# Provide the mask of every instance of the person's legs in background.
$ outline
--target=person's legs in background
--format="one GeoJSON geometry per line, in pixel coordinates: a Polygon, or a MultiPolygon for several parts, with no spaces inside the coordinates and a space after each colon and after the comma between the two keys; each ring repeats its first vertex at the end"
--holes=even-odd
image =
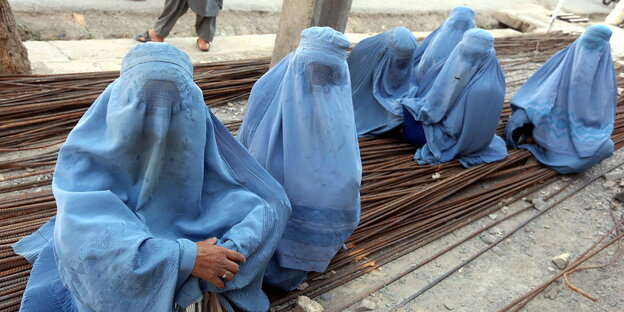
{"type": "Polygon", "coordinates": [[[196,23],[195,25],[196,31],[199,37],[197,40],[197,45],[200,50],[204,51],[208,51],[210,48],[210,44],[214,38],[216,27],[216,16],[204,16],[196,15],[196,23]]]}
{"type": "Polygon", "coordinates": [[[140,42],[146,42],[150,41],[161,42],[167,37],[178,19],[187,12],[189,8],[187,0],[166,0],[163,11],[155,23],[154,28],[147,31],[146,33],[136,36],[135,39],[140,42]]]}

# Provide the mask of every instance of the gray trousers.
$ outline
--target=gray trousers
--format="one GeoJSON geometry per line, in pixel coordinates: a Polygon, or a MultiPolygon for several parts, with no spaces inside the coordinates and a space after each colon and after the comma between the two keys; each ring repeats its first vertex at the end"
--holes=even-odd
{"type": "MultiPolygon", "coordinates": [[[[165,3],[164,9],[155,24],[154,29],[157,34],[162,37],[167,37],[178,19],[188,11],[189,7],[187,0],[166,0],[165,3]]],[[[197,15],[195,25],[196,31],[199,37],[209,42],[213,42],[216,26],[216,16],[203,16],[197,15]]]]}

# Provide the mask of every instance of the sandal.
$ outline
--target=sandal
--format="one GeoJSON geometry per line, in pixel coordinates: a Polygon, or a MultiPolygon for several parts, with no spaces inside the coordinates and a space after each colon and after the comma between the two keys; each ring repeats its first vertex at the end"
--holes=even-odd
{"type": "Polygon", "coordinates": [[[150,35],[149,36],[149,31],[150,30],[146,31],[142,34],[139,34],[135,35],[134,39],[139,42],[144,43],[153,41],[150,35]]]}
{"type": "Polygon", "coordinates": [[[197,48],[201,51],[206,52],[208,52],[210,49],[210,44],[208,41],[208,48],[204,49],[201,48],[199,44],[199,42],[200,38],[197,38],[196,43],[197,48]]]}

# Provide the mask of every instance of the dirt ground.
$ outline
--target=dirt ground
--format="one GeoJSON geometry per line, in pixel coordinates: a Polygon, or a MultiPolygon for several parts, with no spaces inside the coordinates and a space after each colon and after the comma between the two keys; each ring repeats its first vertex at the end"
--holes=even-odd
{"type": "MultiPolygon", "coordinates": [[[[570,196],[527,225],[414,300],[398,311],[410,312],[441,311],[496,311],[561,271],[551,260],[555,257],[568,252],[574,260],[613,227],[612,213],[618,221],[624,219],[624,204],[614,199],[614,195],[624,190],[624,181],[607,182],[602,176],[583,189],[574,192],[574,187],[591,178],[601,176],[602,172],[624,161],[624,149],[618,151],[611,157],[581,175],[559,176],[557,181],[533,193],[523,193],[524,200],[498,203],[499,211],[458,230],[443,238],[355,280],[316,298],[326,311],[337,311],[337,307],[344,304],[345,299],[363,295],[376,286],[387,285],[366,298],[374,305],[374,311],[389,311],[404,299],[420,290],[427,284],[466,260],[488,245],[480,235],[463,243],[449,252],[393,283],[388,282],[395,276],[415,264],[478,230],[487,229],[484,236],[500,237],[515,228],[538,212],[534,209],[511,218],[493,227],[489,225],[531,204],[531,199],[544,198],[570,184],[556,199],[566,195],[570,196]]],[[[522,311],[598,311],[619,312],[624,311],[624,260],[620,258],[614,264],[604,268],[579,272],[570,275],[570,283],[599,299],[594,302],[565,286],[560,279],[528,304],[522,311]]],[[[224,122],[239,119],[244,116],[246,101],[238,101],[212,111],[224,122]]],[[[612,259],[617,254],[617,246],[613,245],[586,262],[583,266],[601,265],[612,259]]],[[[359,301],[346,311],[363,311],[359,301]]],[[[624,172],[624,166],[620,165],[612,172],[624,172]]],[[[487,184],[478,184],[474,188],[488,188],[487,184]]]]}
{"type": "MultiPolygon", "coordinates": [[[[602,177],[577,193],[569,191],[583,181],[599,175],[604,170],[624,161],[624,150],[619,150],[615,155],[583,174],[561,178],[556,182],[532,194],[525,194],[528,200],[539,197],[544,197],[572,183],[559,197],[572,194],[569,198],[555,206],[533,221],[408,304],[398,311],[497,311],[512,301],[561,271],[552,263],[552,258],[564,253],[570,253],[573,260],[586,250],[613,226],[611,211],[619,221],[624,215],[624,206],[612,197],[623,188],[618,184],[606,187],[602,177]]],[[[445,237],[324,295],[316,300],[328,311],[333,311],[346,298],[363,294],[374,286],[386,284],[391,278],[442,249],[478,230],[487,229],[485,233],[498,238],[507,233],[539,211],[534,208],[491,228],[490,224],[531,204],[526,199],[511,203],[498,203],[501,210],[460,229],[445,237]]],[[[567,288],[560,280],[529,303],[523,311],[624,311],[624,267],[620,258],[616,263],[605,268],[573,273],[569,279],[573,285],[599,299],[595,302],[567,288]]],[[[454,267],[464,262],[489,244],[479,235],[413,272],[367,297],[374,305],[374,311],[389,311],[399,303],[454,267]]],[[[617,245],[612,245],[581,266],[593,266],[606,263],[616,255],[617,245]]],[[[358,303],[347,311],[357,311],[358,303]]],[[[621,165],[616,171],[624,171],[621,165]]]]}

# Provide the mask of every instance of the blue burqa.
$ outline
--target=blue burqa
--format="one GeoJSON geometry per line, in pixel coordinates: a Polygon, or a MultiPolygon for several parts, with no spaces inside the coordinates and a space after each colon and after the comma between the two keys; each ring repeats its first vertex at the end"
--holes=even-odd
{"type": "Polygon", "coordinates": [[[404,27],[397,27],[391,30],[363,40],[354,48],[347,59],[349,68],[353,94],[353,105],[358,135],[372,135],[384,133],[400,125],[403,120],[403,109],[399,101],[403,97],[415,95],[416,87],[411,84],[413,69],[413,55],[417,45],[416,40],[412,33],[404,27]]]}
{"type": "Polygon", "coordinates": [[[58,207],[57,216],[37,232],[16,244],[16,251],[35,263],[22,302],[22,311],[170,311],[188,306],[202,298],[201,290],[217,293],[226,310],[267,311],[270,303],[261,288],[264,272],[281,236],[290,214],[290,207],[284,190],[205,107],[202,92],[193,81],[193,70],[189,57],[179,49],[164,43],[148,43],[133,47],[123,61],[120,77],[107,87],[72,130],[60,151],[53,181],[53,191],[58,207]],[[220,289],[191,275],[197,252],[194,242],[217,236],[219,245],[243,254],[247,259],[232,281],[225,281],[225,289],[220,289]]]}
{"type": "Polygon", "coordinates": [[[573,43],[553,56],[537,71],[526,82],[511,99],[512,114],[506,129],[506,140],[512,146],[527,149],[542,163],[563,174],[581,172],[608,157],[614,152],[614,144],[610,138],[614,125],[614,118],[617,101],[617,86],[609,41],[611,30],[604,25],[595,25],[587,28],[582,36],[573,43]],[[532,144],[520,141],[521,131],[534,138],[532,144]]]}
{"type": "Polygon", "coordinates": [[[505,143],[495,132],[503,105],[505,92],[505,79],[493,47],[494,40],[490,33],[481,29],[471,29],[465,33],[462,40],[451,53],[429,91],[421,97],[403,101],[407,114],[404,118],[413,118],[422,124],[427,143],[416,151],[414,158],[419,164],[437,164],[457,159],[466,167],[501,160],[507,156],[505,143]]]}
{"type": "Polygon", "coordinates": [[[277,64],[254,85],[249,99],[247,113],[237,138],[261,164],[283,185],[290,200],[293,212],[265,279],[270,284],[286,289],[291,289],[304,279],[307,271],[322,272],[358,224],[360,208],[359,201],[359,189],[362,171],[352,105],[350,81],[345,55],[350,42],[344,35],[328,27],[313,27],[302,31],[299,47],[277,64]]]}
{"type": "Polygon", "coordinates": [[[414,56],[414,83],[419,87],[419,94],[424,94],[430,88],[447,59],[457,44],[461,41],[463,36],[466,31],[475,27],[474,17],[475,13],[471,8],[459,6],[453,9],[450,15],[443,24],[423,40],[416,50],[414,56]]]}

